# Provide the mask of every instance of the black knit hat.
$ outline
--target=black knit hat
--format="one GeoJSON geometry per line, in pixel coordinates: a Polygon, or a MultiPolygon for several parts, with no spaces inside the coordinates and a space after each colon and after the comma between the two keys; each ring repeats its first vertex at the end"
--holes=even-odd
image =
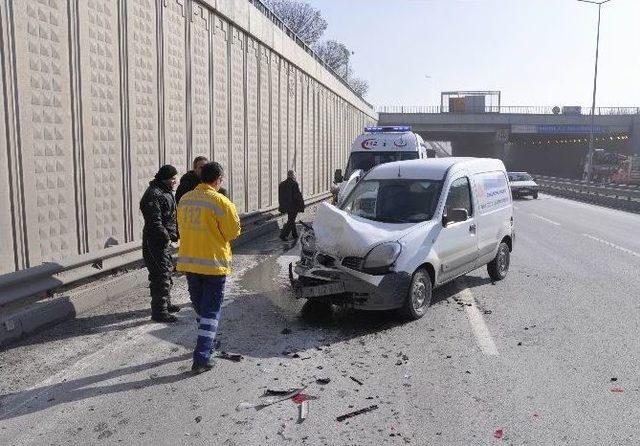
{"type": "Polygon", "coordinates": [[[167,164],[168,165],[163,165],[158,171],[155,176],[155,179],[161,181],[168,180],[177,175],[177,170],[174,166],[167,164]]]}

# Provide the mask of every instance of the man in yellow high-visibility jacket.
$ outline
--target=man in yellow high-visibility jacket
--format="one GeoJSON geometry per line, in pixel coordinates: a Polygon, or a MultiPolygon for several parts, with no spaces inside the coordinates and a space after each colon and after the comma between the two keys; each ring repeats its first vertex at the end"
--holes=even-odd
{"type": "Polygon", "coordinates": [[[178,225],[180,240],[177,269],[186,273],[190,298],[197,316],[198,326],[198,335],[193,357],[192,371],[197,374],[210,370],[212,366],[210,358],[220,318],[226,277],[230,272],[230,265],[232,256],[230,242],[239,236],[241,230],[239,217],[234,204],[226,197],[219,192],[224,176],[220,163],[212,162],[204,165],[201,171],[201,183],[193,190],[182,196],[178,206],[178,225]]]}

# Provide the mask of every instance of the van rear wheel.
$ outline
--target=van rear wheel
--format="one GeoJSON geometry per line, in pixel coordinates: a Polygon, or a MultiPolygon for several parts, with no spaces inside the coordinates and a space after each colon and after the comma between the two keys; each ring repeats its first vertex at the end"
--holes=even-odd
{"type": "Polygon", "coordinates": [[[432,298],[432,286],[431,279],[428,273],[425,269],[420,269],[414,273],[405,301],[405,303],[401,310],[401,313],[404,318],[408,320],[415,320],[421,318],[425,314],[428,307],[430,306],[432,298]]]}
{"type": "Polygon", "coordinates": [[[501,242],[498,248],[498,252],[493,260],[487,264],[487,270],[490,277],[493,281],[497,281],[502,280],[506,277],[509,269],[510,263],[510,252],[509,247],[505,242],[501,242]]]}

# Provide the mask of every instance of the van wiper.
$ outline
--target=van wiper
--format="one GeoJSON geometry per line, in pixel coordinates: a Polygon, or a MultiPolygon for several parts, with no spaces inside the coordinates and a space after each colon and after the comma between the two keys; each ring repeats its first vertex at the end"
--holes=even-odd
{"type": "Polygon", "coordinates": [[[408,222],[406,220],[393,217],[377,217],[375,218],[370,218],[373,220],[381,222],[398,223],[404,223],[408,222]]]}

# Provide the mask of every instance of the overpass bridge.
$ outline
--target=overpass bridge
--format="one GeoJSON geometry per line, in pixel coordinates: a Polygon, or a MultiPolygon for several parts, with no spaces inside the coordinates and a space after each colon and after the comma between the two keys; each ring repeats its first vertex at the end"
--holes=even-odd
{"type": "MultiPolygon", "coordinates": [[[[488,107],[482,112],[466,113],[450,112],[447,107],[397,106],[378,107],[379,125],[409,125],[425,139],[451,140],[454,154],[460,156],[486,156],[502,158],[512,170],[528,170],[543,174],[571,177],[580,177],[588,148],[591,119],[590,114],[554,114],[552,107],[488,107]]],[[[640,107],[602,107],[596,109],[594,120],[595,147],[627,154],[640,154],[640,107]]]]}

